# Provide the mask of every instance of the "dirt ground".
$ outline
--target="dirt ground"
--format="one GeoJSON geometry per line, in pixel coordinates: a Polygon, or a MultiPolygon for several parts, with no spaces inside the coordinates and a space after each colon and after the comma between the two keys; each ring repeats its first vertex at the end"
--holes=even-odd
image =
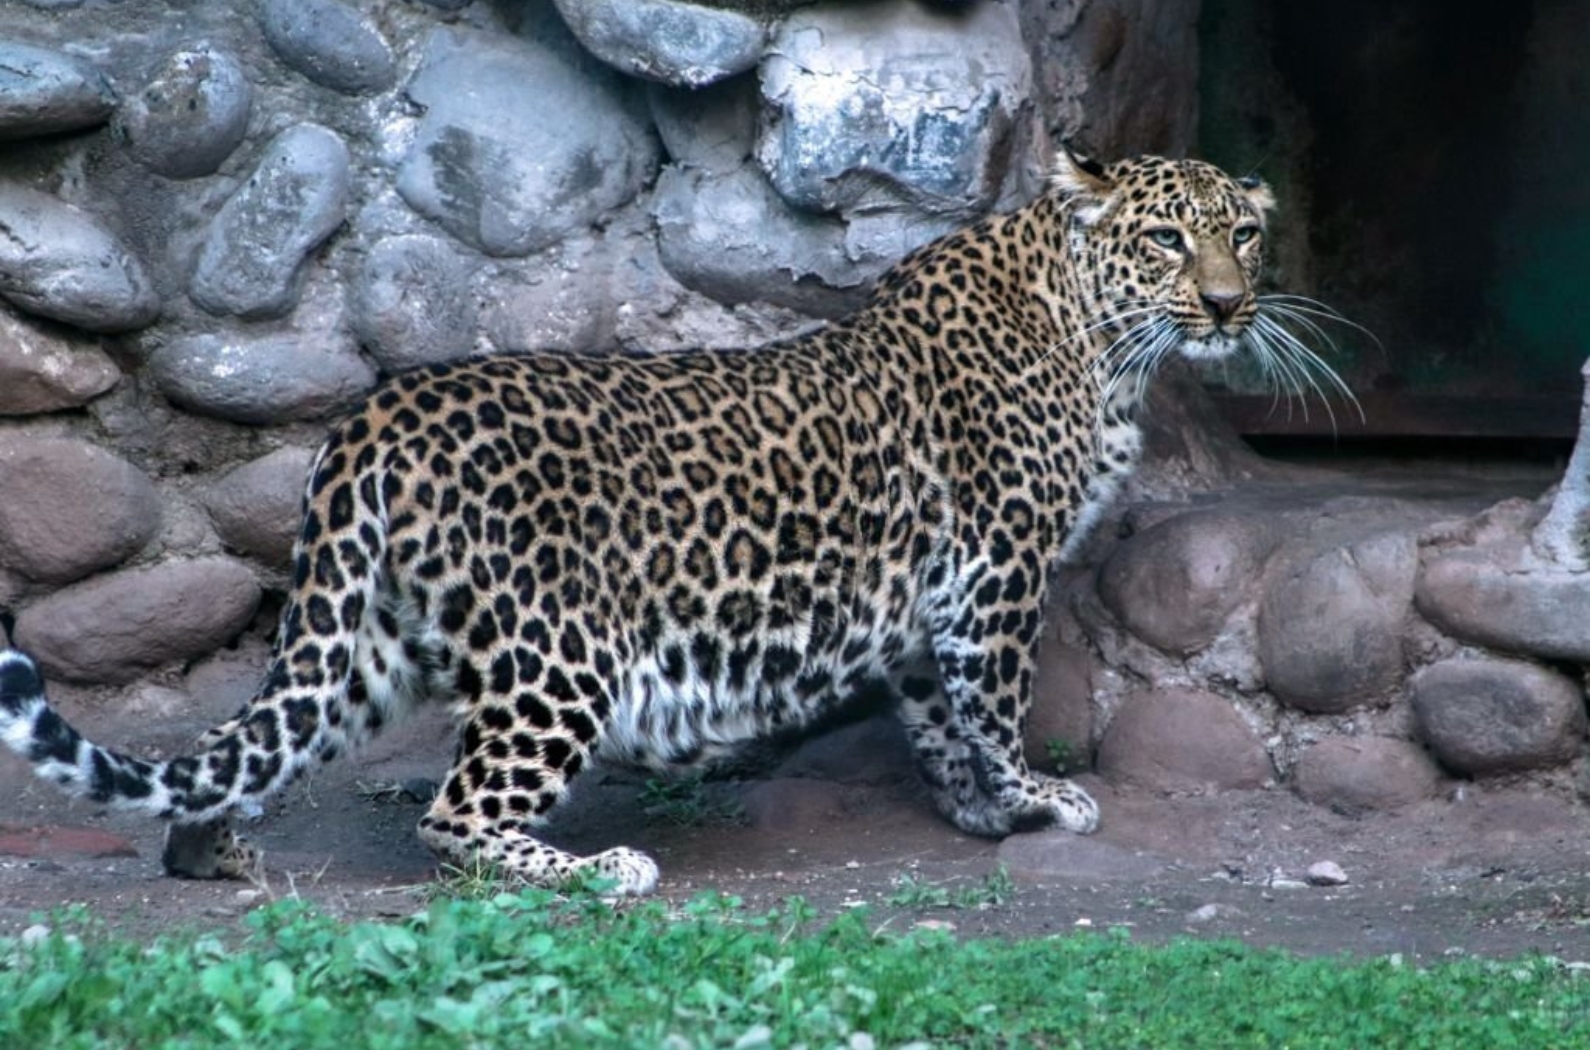
{"type": "MultiPolygon", "coordinates": [[[[735,894],[758,908],[798,894],[826,913],[864,905],[880,928],[947,923],[962,934],[1024,936],[1125,927],[1137,938],[1219,937],[1313,953],[1390,954],[1421,961],[1464,952],[1493,957],[1537,950],[1571,961],[1590,961],[1590,808],[1567,793],[1525,783],[1474,785],[1411,812],[1350,819],[1302,802],[1283,789],[1163,798],[1084,779],[1105,810],[1103,830],[1086,838],[1056,832],[1014,836],[1001,843],[966,837],[936,816],[915,779],[894,726],[878,719],[841,731],[786,760],[775,778],[662,789],[628,773],[589,774],[552,827],[552,840],[581,851],[623,843],[651,851],[662,868],[661,894],[679,901],[704,890],[735,894]],[[1349,881],[1339,886],[1308,885],[1306,869],[1323,860],[1339,865],[1349,881]],[[997,904],[993,899],[1001,865],[1014,890],[997,904]]],[[[447,754],[445,722],[426,714],[355,758],[328,765],[285,795],[247,834],[265,853],[265,877],[259,884],[178,881],[161,873],[159,825],[64,800],[7,755],[0,754],[0,820],[18,842],[43,846],[36,856],[0,855],[0,935],[17,933],[57,906],[79,902],[134,936],[195,926],[225,926],[265,900],[295,895],[349,917],[405,915],[421,907],[438,869],[412,832],[424,804],[394,786],[441,775],[447,754]],[[87,856],[65,831],[42,840],[34,829],[64,825],[124,836],[137,855],[87,856]]],[[[104,740],[117,740],[113,728],[85,723],[104,740]]]]}

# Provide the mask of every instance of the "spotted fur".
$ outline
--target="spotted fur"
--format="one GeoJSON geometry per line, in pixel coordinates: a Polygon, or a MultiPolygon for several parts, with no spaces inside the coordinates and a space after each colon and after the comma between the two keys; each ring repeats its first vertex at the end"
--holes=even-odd
{"type": "Polygon", "coordinates": [[[666,771],[710,761],[756,739],[809,725],[880,685],[890,690],[936,806],[961,829],[988,836],[1051,823],[1083,833],[1097,825],[1098,807],[1077,785],[1030,770],[1021,746],[1050,573],[1136,462],[1142,377],[1167,352],[1210,358],[1236,349],[1253,317],[1267,190],[1197,162],[1146,157],[1099,166],[1062,154],[1050,190],[1033,204],[926,245],[889,271],[859,314],[808,334],[751,351],[635,356],[495,356],[423,368],[390,379],[329,435],[312,468],[288,600],[263,685],[238,716],[207,734],[200,752],[161,763],[131,758],[87,742],[48,707],[35,663],[16,650],[0,654],[0,735],[45,777],[82,796],[143,810],[175,822],[166,864],[176,874],[237,875],[251,863],[227,817],[282,788],[310,759],[332,757],[427,697],[455,701],[461,716],[457,757],[419,832],[444,857],[485,860],[542,885],[592,871],[637,894],[654,887],[656,865],[624,847],[580,858],[543,843],[536,831],[595,755],[666,771]]]}

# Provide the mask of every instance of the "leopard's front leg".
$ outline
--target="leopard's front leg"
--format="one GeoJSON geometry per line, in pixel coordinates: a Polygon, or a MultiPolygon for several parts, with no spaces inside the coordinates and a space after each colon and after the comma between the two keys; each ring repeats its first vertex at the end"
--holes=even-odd
{"type": "Polygon", "coordinates": [[[1056,825],[1077,833],[1091,833],[1099,824],[1098,804],[1073,781],[1031,771],[1024,753],[1024,733],[1032,696],[1043,592],[1042,573],[1015,571],[1029,581],[1027,589],[1011,585],[1009,576],[997,587],[989,586],[990,569],[979,586],[966,587],[960,609],[936,628],[933,642],[944,711],[922,721],[943,720],[940,735],[954,738],[957,750],[964,754],[977,787],[976,798],[964,807],[973,823],[989,827],[982,834],[999,834],[1056,825]]]}

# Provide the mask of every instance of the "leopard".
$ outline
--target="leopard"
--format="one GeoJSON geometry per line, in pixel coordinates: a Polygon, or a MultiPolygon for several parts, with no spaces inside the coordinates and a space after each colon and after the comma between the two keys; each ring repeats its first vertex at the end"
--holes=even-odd
{"type": "Polygon", "coordinates": [[[1141,459],[1146,381],[1168,357],[1211,361],[1267,344],[1259,283],[1272,191],[1256,176],[1233,177],[1206,161],[1145,155],[1103,162],[1062,148],[1034,200],[924,244],[886,271],[853,314],[756,348],[655,352],[485,354],[390,375],[329,431],[309,470],[288,588],[261,684],[238,714],[206,733],[194,752],[156,762],[89,742],[49,704],[39,663],[17,648],[0,652],[0,736],[43,777],[71,794],[166,820],[165,870],[180,877],[245,877],[258,857],[233,826],[314,763],[347,752],[421,702],[448,702],[456,713],[456,756],[418,825],[419,837],[446,863],[480,863],[536,886],[594,878],[619,895],[653,892],[659,868],[648,854],[622,845],[582,856],[546,841],[549,819],[577,776],[598,761],[675,774],[730,759],[759,741],[803,732],[878,694],[892,706],[934,807],[961,831],[990,838],[1048,826],[1089,834],[1101,821],[1098,803],[1075,781],[1034,768],[1023,749],[1049,590],[1141,459]]]}

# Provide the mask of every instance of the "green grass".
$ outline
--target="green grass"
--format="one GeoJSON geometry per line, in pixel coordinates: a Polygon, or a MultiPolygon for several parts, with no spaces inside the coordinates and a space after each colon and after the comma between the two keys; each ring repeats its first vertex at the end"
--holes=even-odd
{"type": "Polygon", "coordinates": [[[615,910],[590,897],[561,902],[543,892],[479,900],[439,900],[406,922],[345,924],[289,902],[252,912],[246,934],[137,942],[112,935],[81,916],[57,918],[57,929],[31,942],[0,941],[0,1047],[107,1048],[292,1047],[296,1050],[390,1048],[778,1048],[1156,1048],[1513,1048],[1590,1046],[1590,978],[1541,958],[1498,963],[1464,960],[1422,969],[1385,960],[1304,959],[1222,943],[1189,941],[1153,948],[1110,933],[1033,939],[958,941],[943,933],[876,934],[864,913],[820,925],[798,901],[770,914],[750,914],[731,903],[700,900],[677,911],[659,903],[615,910]]]}
{"type": "Polygon", "coordinates": [[[1004,904],[1015,895],[1015,885],[1007,870],[1001,866],[976,883],[959,885],[928,882],[909,874],[894,879],[894,891],[885,901],[890,906],[906,908],[930,908],[973,909],[997,907],[1004,904]]]}
{"type": "Polygon", "coordinates": [[[701,778],[680,778],[676,779],[648,779],[637,794],[637,802],[645,815],[662,819],[676,826],[689,827],[745,823],[745,813],[737,799],[723,797],[701,778]]]}

